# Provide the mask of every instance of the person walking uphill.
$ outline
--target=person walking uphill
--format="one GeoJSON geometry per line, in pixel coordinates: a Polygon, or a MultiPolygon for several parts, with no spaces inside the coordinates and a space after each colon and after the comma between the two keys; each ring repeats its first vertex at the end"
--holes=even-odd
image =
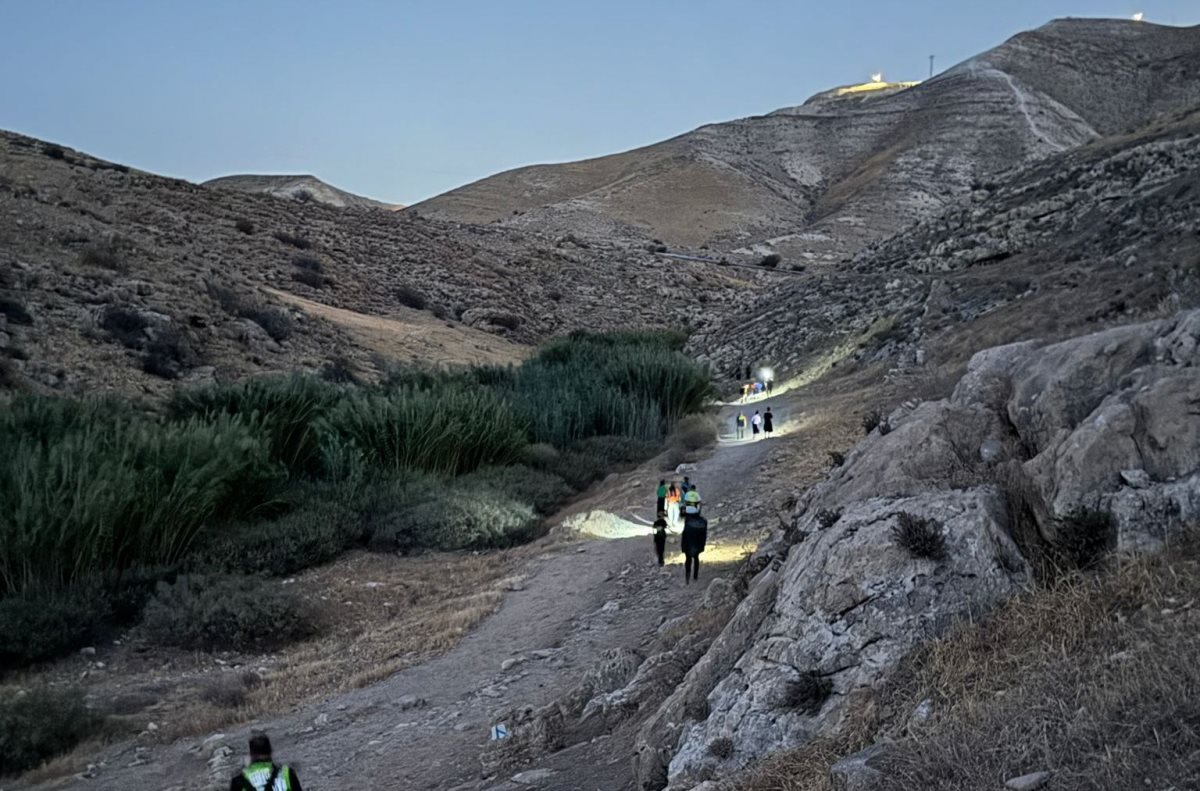
{"type": "Polygon", "coordinates": [[[668,490],[665,479],[661,479],[656,491],[656,503],[655,514],[663,514],[666,510],[666,499],[668,494],[668,490]]]}
{"type": "Polygon", "coordinates": [[[773,423],[774,417],[769,406],[767,407],[763,417],[763,430],[767,438],[770,437],[773,431],[773,423]]]}
{"type": "Polygon", "coordinates": [[[665,565],[665,552],[667,523],[665,511],[659,511],[657,518],[653,524],[653,540],[658,564],[660,567],[665,565]]]}
{"type": "Polygon", "coordinates": [[[736,425],[736,437],[740,440],[744,439],[747,420],[745,414],[739,411],[735,421],[736,425]]]}
{"type": "Polygon", "coordinates": [[[700,561],[700,555],[704,550],[706,545],[708,524],[706,519],[700,515],[698,506],[690,505],[685,510],[686,514],[681,539],[681,549],[685,557],[685,584],[689,584],[693,580],[698,580],[700,561]]]}
{"type": "Polygon", "coordinates": [[[232,778],[229,791],[301,791],[301,786],[295,771],[286,765],[277,765],[272,758],[272,746],[266,734],[256,733],[249,740],[250,763],[242,772],[232,778]]]}
{"type": "Polygon", "coordinates": [[[756,410],[754,414],[751,418],[752,435],[754,439],[757,439],[762,427],[763,421],[762,415],[756,410]]]}

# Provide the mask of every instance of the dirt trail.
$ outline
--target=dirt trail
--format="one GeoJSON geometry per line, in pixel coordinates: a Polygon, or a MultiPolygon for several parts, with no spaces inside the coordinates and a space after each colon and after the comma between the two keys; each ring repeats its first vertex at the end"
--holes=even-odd
{"type": "MultiPolygon", "coordinates": [[[[553,700],[571,688],[605,648],[649,646],[662,619],[689,612],[714,576],[728,571],[743,545],[774,520],[760,494],[775,487],[774,476],[762,462],[786,444],[786,438],[738,443],[726,435],[711,456],[688,471],[704,497],[712,528],[701,585],[686,587],[678,562],[661,568],[655,563],[648,531],[658,473],[643,470],[612,482],[586,505],[592,512],[603,511],[634,537],[586,540],[553,547],[530,563],[500,609],[448,653],[375,684],[266,720],[203,738],[184,739],[170,745],[119,744],[97,757],[93,777],[68,779],[40,787],[86,787],[92,789],[208,789],[240,768],[245,740],[252,727],[270,732],[278,757],[298,767],[306,788],[349,788],[364,784],[407,789],[473,788],[481,782],[479,757],[499,713],[519,704],[537,706],[553,700]]],[[[628,744],[605,745],[606,764],[571,762],[538,787],[623,789],[631,782],[628,744]]],[[[787,398],[770,401],[780,427],[788,420],[787,398]]],[[[730,433],[735,406],[721,412],[722,432],[730,433]]],[[[667,550],[678,555],[677,540],[667,550]]]]}

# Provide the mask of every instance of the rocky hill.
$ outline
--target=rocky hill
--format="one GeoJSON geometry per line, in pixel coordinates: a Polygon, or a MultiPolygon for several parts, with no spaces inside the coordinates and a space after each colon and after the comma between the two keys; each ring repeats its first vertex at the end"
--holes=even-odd
{"type": "Polygon", "coordinates": [[[845,261],[870,242],[892,235],[913,221],[934,214],[1007,169],[1127,129],[1200,101],[1200,28],[1181,29],[1124,21],[1062,20],[1025,33],[914,88],[873,97],[821,95],[803,105],[752,118],[707,126],[662,143],[620,154],[561,165],[534,166],[501,173],[415,205],[411,210],[425,216],[600,237],[631,236],[660,239],[671,246],[756,252],[779,250],[794,265],[845,261]]]}
{"type": "Polygon", "coordinates": [[[390,204],[353,194],[337,188],[311,175],[252,175],[248,174],[220,177],[203,182],[204,186],[254,193],[261,193],[303,202],[312,201],[335,207],[377,208],[391,210],[400,209],[404,206],[390,204]]]}
{"type": "Polygon", "coordinates": [[[398,213],[278,200],[266,195],[215,189],[136,171],[12,133],[0,133],[0,376],[4,385],[66,391],[162,391],[174,381],[201,382],[273,371],[330,369],[333,375],[374,375],[394,359],[437,363],[508,362],[523,356],[531,344],[570,330],[696,324],[742,309],[769,275],[753,270],[679,267],[636,248],[592,244],[570,237],[550,238],[513,229],[471,227],[398,213]]]}
{"type": "Polygon", "coordinates": [[[692,342],[724,372],[748,360],[775,367],[784,378],[800,374],[814,376],[846,363],[877,362],[911,374],[940,363],[961,365],[972,351],[992,344],[1033,336],[1060,337],[1101,324],[1115,323],[1195,305],[1200,297],[1200,179],[1200,110],[1163,119],[1136,133],[1112,136],[1018,169],[997,180],[978,183],[966,201],[861,251],[843,271],[804,273],[761,297],[747,320],[720,321],[699,332],[692,342]]]}

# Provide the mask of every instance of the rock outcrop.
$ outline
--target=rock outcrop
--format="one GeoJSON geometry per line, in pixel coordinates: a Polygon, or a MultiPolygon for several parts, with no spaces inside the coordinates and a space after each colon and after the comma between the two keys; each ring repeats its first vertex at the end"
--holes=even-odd
{"type": "Polygon", "coordinates": [[[779,530],[759,554],[765,563],[728,626],[640,733],[636,761],[641,789],[688,789],[742,767],[767,753],[838,732],[849,716],[871,706],[875,691],[913,648],[963,619],[979,617],[1054,566],[1089,563],[1107,549],[1136,553],[1161,548],[1183,525],[1200,520],[1200,310],[1165,320],[1122,327],[1050,345],[1027,342],[977,353],[951,398],[906,406],[889,416],[887,433],[873,432],[819,485],[802,497],[789,528],[779,530]]]}

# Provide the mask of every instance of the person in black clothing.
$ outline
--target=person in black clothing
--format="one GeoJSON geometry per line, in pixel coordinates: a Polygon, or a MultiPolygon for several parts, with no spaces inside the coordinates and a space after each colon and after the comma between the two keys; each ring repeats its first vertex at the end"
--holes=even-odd
{"type": "Polygon", "coordinates": [[[659,566],[664,566],[665,562],[666,528],[667,530],[666,510],[661,510],[658,514],[657,518],[653,524],[653,538],[656,555],[659,566]]]}
{"type": "Polygon", "coordinates": [[[229,791],[302,791],[298,777],[293,769],[285,765],[277,765],[272,758],[272,747],[269,739],[265,733],[254,733],[249,740],[250,763],[242,772],[232,778],[229,791]]]}
{"type": "Polygon", "coordinates": [[[766,436],[770,437],[773,431],[773,415],[769,406],[767,407],[765,412],[763,415],[763,430],[766,436]]]}
{"type": "Polygon", "coordinates": [[[681,549],[685,556],[685,585],[694,580],[698,580],[700,561],[699,557],[705,548],[707,536],[707,520],[701,516],[697,507],[689,505],[686,509],[686,514],[681,539],[681,549]]]}

